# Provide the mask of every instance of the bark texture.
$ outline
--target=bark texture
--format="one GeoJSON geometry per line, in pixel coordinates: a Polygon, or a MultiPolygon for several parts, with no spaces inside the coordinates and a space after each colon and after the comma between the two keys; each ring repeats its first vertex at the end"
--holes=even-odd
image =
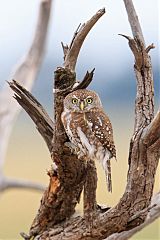
{"type": "MultiPolygon", "coordinates": [[[[24,239],[29,239],[34,235],[35,239],[66,240],[83,240],[120,239],[126,239],[151,221],[147,219],[154,219],[160,215],[157,214],[159,207],[159,196],[151,203],[157,166],[160,155],[160,136],[159,132],[160,122],[160,113],[158,112],[154,119],[154,96],[152,68],[149,52],[153,45],[146,48],[138,19],[131,0],[124,1],[132,29],[134,38],[123,35],[128,41],[135,60],[134,69],[137,82],[137,92],[135,106],[135,122],[133,135],[131,139],[130,144],[128,163],[129,167],[126,188],[123,195],[115,207],[103,209],[98,207],[96,203],[96,191],[97,177],[94,163],[77,158],[66,145],[65,143],[69,141],[63,127],[60,118],[63,108],[63,100],[65,96],[76,88],[81,86],[86,87],[91,80],[87,81],[88,77],[83,78],[86,79],[78,84],[74,70],[80,48],[82,43],[81,36],[87,36],[82,32],[91,27],[84,27],[88,24],[92,25],[93,21],[89,21],[74,35],[71,47],[63,46],[64,52],[64,67],[57,68],[55,72],[54,99],[54,118],[52,147],[49,148],[55,166],[49,171],[50,183],[42,198],[40,207],[38,212],[31,227],[29,236],[23,235],[24,239]],[[75,207],[79,200],[83,187],[84,189],[84,216],[74,216],[75,207]],[[78,46],[80,46],[78,51],[73,51],[73,46],[78,46]]],[[[36,102],[32,96],[26,97],[27,94],[24,89],[19,86],[13,81],[10,85],[16,93],[15,97],[27,112],[29,103],[32,110],[28,112],[40,130],[39,131],[45,140],[52,139],[44,134],[44,130],[39,123],[40,115],[42,123],[45,122],[42,111],[40,113],[41,106],[36,102]],[[36,110],[33,108],[37,105],[39,117],[36,110]]],[[[99,18],[105,10],[100,10],[92,19],[99,18]]],[[[51,126],[51,121],[47,118],[47,123],[51,126]]],[[[92,71],[89,78],[92,79],[92,71]]]]}

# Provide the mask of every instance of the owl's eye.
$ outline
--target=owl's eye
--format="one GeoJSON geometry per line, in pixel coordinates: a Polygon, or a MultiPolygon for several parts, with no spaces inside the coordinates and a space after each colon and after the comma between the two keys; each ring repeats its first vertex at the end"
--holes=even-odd
{"type": "Polygon", "coordinates": [[[75,98],[73,98],[72,101],[73,104],[77,104],[78,102],[79,101],[75,98]]]}
{"type": "Polygon", "coordinates": [[[89,105],[90,104],[93,102],[93,99],[91,98],[87,98],[86,101],[89,105]]]}

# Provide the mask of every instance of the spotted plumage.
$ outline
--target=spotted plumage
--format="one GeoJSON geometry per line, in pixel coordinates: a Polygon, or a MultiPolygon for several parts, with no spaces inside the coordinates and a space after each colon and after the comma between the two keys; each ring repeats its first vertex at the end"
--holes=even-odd
{"type": "Polygon", "coordinates": [[[112,157],[116,157],[116,151],[113,139],[113,132],[111,123],[108,117],[105,113],[102,106],[101,102],[98,96],[95,92],[87,90],[77,90],[67,95],[64,101],[64,110],[61,117],[63,125],[71,143],[77,154],[79,158],[84,157],[89,158],[95,160],[101,160],[102,164],[105,171],[108,189],[110,191],[112,191],[111,176],[111,171],[110,160],[112,157]]]}

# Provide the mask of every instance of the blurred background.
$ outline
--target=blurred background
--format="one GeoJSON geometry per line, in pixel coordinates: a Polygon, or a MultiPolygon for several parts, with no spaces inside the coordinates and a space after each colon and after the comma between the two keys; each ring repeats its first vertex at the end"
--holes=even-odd
{"type": "MultiPolygon", "coordinates": [[[[56,67],[63,65],[63,54],[60,42],[69,43],[73,34],[79,24],[87,20],[99,9],[105,7],[107,12],[98,22],[87,37],[81,50],[76,69],[78,79],[82,79],[87,70],[91,70],[95,67],[96,69],[93,81],[90,88],[98,92],[102,100],[104,107],[112,122],[114,131],[114,135],[117,151],[117,157],[118,161],[112,163],[113,174],[113,193],[109,194],[106,189],[103,170],[98,164],[98,187],[97,194],[98,202],[114,206],[122,195],[125,189],[127,172],[128,167],[127,162],[129,143],[133,131],[134,121],[134,105],[136,90],[136,83],[133,68],[134,60],[131,52],[125,39],[117,35],[120,33],[132,36],[124,5],[122,0],[115,1],[109,0],[76,0],[56,0],[53,5],[45,57],[40,71],[32,92],[33,94],[47,110],[52,118],[52,106],[53,98],[52,94],[53,80],[53,72],[56,67]]],[[[7,0],[1,1],[0,19],[0,91],[6,82],[15,66],[27,51],[30,45],[33,35],[36,23],[39,7],[40,0],[7,0]]],[[[45,170],[50,169],[51,161],[48,150],[43,140],[36,130],[34,125],[26,113],[22,111],[15,125],[11,136],[5,164],[4,171],[7,176],[33,180],[48,185],[48,178],[45,170]]],[[[19,231],[28,232],[31,223],[38,209],[42,193],[38,193],[33,191],[13,190],[5,191],[0,197],[0,239],[20,239],[19,231]]],[[[142,1],[134,0],[135,7],[137,11],[147,45],[154,43],[156,48],[150,52],[152,58],[155,89],[155,97],[156,111],[158,108],[159,98],[158,98],[160,86],[158,46],[159,40],[158,29],[159,11],[158,0],[153,1],[149,0],[142,1]]],[[[141,232],[135,235],[132,239],[143,239],[156,240],[160,239],[160,221],[156,220],[153,224],[146,228],[141,232]]],[[[155,188],[155,192],[159,190],[158,174],[157,173],[155,188]]],[[[80,212],[82,209],[82,204],[76,207],[80,212]]]]}

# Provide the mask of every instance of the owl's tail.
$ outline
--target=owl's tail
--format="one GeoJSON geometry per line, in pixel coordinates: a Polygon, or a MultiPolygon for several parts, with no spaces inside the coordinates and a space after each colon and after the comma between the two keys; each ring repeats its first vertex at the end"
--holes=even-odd
{"type": "Polygon", "coordinates": [[[111,165],[110,160],[107,160],[105,166],[105,174],[106,178],[107,186],[109,192],[112,192],[112,186],[111,171],[111,165]]]}

